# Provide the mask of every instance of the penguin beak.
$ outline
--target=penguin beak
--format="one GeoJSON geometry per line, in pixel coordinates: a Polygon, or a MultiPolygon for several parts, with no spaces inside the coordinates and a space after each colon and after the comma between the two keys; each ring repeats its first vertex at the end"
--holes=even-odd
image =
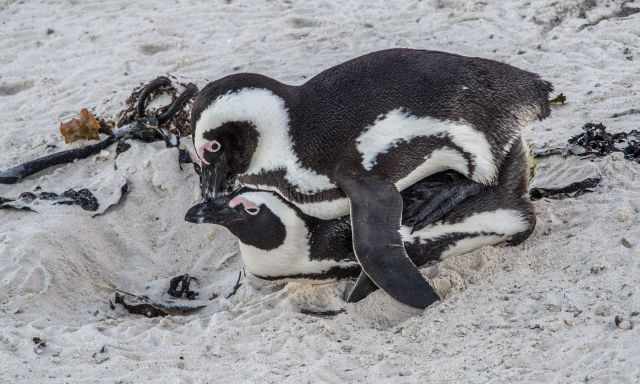
{"type": "Polygon", "coordinates": [[[185,215],[185,221],[198,224],[206,223],[223,225],[223,226],[238,218],[237,212],[229,206],[230,197],[227,194],[214,199],[206,199],[190,208],[185,215]]]}
{"type": "Polygon", "coordinates": [[[200,177],[201,193],[204,199],[215,199],[217,195],[225,193],[227,188],[229,167],[227,163],[227,158],[224,152],[220,151],[216,161],[210,164],[202,164],[200,177]]]}

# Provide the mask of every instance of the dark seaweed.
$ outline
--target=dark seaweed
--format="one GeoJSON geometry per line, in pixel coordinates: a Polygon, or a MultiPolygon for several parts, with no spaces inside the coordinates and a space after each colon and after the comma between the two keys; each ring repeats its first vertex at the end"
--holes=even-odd
{"type": "Polygon", "coordinates": [[[574,136],[568,140],[568,144],[578,145],[586,150],[585,155],[589,154],[597,156],[605,156],[613,152],[617,151],[616,144],[624,142],[626,135],[625,133],[612,134],[606,131],[606,127],[601,123],[587,123],[582,128],[584,132],[574,136]]]}
{"type": "Polygon", "coordinates": [[[319,311],[315,311],[306,309],[302,309],[301,308],[300,313],[307,315],[324,318],[330,317],[334,317],[342,313],[345,313],[346,311],[345,309],[333,310],[319,311]]]}
{"type": "Polygon", "coordinates": [[[83,209],[89,211],[96,211],[99,207],[99,203],[96,197],[92,194],[90,190],[85,188],[78,191],[71,189],[63,192],[62,196],[69,200],[61,200],[55,204],[72,205],[79,205],[83,209]]]}
{"type": "Polygon", "coordinates": [[[569,146],[565,148],[551,148],[536,152],[534,156],[540,158],[555,155],[561,155],[565,156],[572,155],[583,157],[603,157],[615,152],[620,152],[624,154],[625,159],[640,162],[640,130],[633,130],[626,132],[610,133],[604,124],[600,123],[587,123],[582,127],[583,132],[568,139],[569,146]]]}
{"type": "Polygon", "coordinates": [[[14,209],[29,210],[33,211],[33,209],[21,205],[25,204],[29,204],[36,200],[50,201],[54,204],[67,205],[78,205],[83,209],[89,211],[96,211],[99,207],[99,203],[97,199],[90,190],[85,188],[78,191],[71,189],[64,192],[60,195],[53,192],[41,192],[37,193],[31,192],[22,192],[17,199],[0,198],[0,209],[14,209]]]}
{"type": "Polygon", "coordinates": [[[143,315],[150,318],[155,317],[163,317],[168,316],[168,313],[157,307],[149,303],[135,304],[127,304],[124,300],[124,296],[117,293],[116,292],[114,300],[115,304],[121,304],[129,313],[143,315]]]}
{"type": "Polygon", "coordinates": [[[531,200],[538,200],[544,198],[560,199],[577,197],[587,193],[593,192],[592,188],[597,187],[602,180],[599,178],[588,178],[584,180],[570,184],[567,186],[559,188],[532,188],[530,191],[530,196],[531,200]]]}
{"type": "Polygon", "coordinates": [[[129,304],[125,302],[124,297],[125,296],[115,292],[114,304],[121,304],[129,313],[142,315],[148,317],[163,317],[171,315],[187,315],[197,311],[205,307],[204,305],[196,306],[186,306],[167,304],[162,304],[153,302],[146,296],[140,296],[131,294],[127,294],[130,296],[141,302],[140,304],[129,304]]]}
{"type": "Polygon", "coordinates": [[[171,296],[176,298],[180,298],[184,297],[189,300],[195,300],[199,293],[194,291],[190,289],[190,285],[192,281],[198,282],[197,278],[193,277],[188,274],[184,274],[175,277],[170,280],[170,285],[167,293],[171,296]]]}

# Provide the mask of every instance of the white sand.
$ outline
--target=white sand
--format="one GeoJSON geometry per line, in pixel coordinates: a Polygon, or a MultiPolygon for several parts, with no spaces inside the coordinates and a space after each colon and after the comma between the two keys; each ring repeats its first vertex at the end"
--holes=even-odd
{"type": "MultiPolygon", "coordinates": [[[[440,286],[454,288],[445,301],[417,315],[377,292],[358,305],[347,305],[339,299],[346,284],[269,286],[246,283],[232,299],[214,299],[204,311],[192,316],[149,319],[108,308],[113,286],[159,298],[170,277],[187,272],[201,278],[201,297],[206,300],[214,292],[223,296],[231,290],[241,265],[232,236],[217,227],[188,225],[183,219],[185,211],[198,197],[197,181],[191,169],[177,170],[176,151],[158,144],[136,144],[118,159],[119,171],[113,171],[113,148],[108,160],[88,159],[52,170],[14,186],[0,185],[0,196],[13,196],[39,185],[52,192],[91,185],[112,194],[119,176],[128,178],[132,190],[124,204],[96,219],[76,207],[57,207],[38,214],[0,211],[0,383],[314,383],[318,382],[441,383],[640,383],[640,316],[630,317],[640,309],[640,165],[612,157],[594,161],[548,159],[540,165],[537,185],[561,184],[597,173],[605,179],[596,192],[573,200],[537,202],[539,225],[530,240],[516,248],[486,248],[453,261],[440,271],[440,286]],[[328,320],[301,314],[299,309],[344,309],[348,311],[328,320]],[[630,331],[614,326],[615,314],[636,323],[630,331]],[[33,336],[47,341],[40,354],[34,352],[33,336]],[[622,237],[633,247],[622,246],[622,237]]],[[[553,109],[552,117],[534,126],[527,136],[535,145],[560,144],[588,121],[603,121],[613,131],[640,128],[640,113],[611,119],[612,114],[639,107],[640,15],[606,20],[580,31],[580,26],[617,11],[622,1],[559,1],[374,0],[370,1],[130,1],[22,1],[0,0],[0,164],[2,168],[47,153],[46,143],[65,148],[56,128],[59,120],[88,106],[101,116],[115,115],[135,84],[169,72],[199,85],[237,71],[255,71],[297,84],[321,70],[362,53],[397,46],[437,49],[501,60],[541,74],[569,98],[569,105],[553,109]]]]}

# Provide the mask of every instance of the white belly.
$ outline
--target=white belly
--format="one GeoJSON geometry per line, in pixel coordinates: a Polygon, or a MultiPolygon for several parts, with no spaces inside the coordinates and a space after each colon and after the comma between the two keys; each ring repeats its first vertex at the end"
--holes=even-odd
{"type": "Polygon", "coordinates": [[[244,244],[240,241],[240,246],[241,256],[248,272],[258,276],[269,277],[283,277],[296,275],[313,274],[322,274],[334,267],[348,267],[357,264],[354,262],[346,262],[331,260],[310,260],[305,249],[299,249],[297,253],[294,247],[291,247],[289,243],[284,246],[270,251],[266,251],[244,244]]]}

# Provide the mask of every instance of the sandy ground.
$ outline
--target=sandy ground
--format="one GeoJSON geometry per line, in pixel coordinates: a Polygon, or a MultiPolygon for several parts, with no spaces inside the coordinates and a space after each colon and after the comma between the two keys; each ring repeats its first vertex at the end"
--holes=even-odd
{"type": "MultiPolygon", "coordinates": [[[[535,184],[548,186],[597,174],[604,182],[594,193],[575,199],[537,202],[538,226],[530,240],[515,248],[486,248],[449,262],[438,271],[442,290],[450,293],[444,301],[420,313],[405,309],[378,292],[354,306],[340,300],[346,283],[311,286],[306,284],[264,285],[247,279],[236,295],[226,300],[242,264],[233,237],[215,226],[192,226],[183,221],[185,211],[198,197],[197,181],[191,169],[178,170],[176,151],[161,144],[138,144],[118,158],[118,171],[113,170],[113,151],[103,160],[88,159],[52,170],[14,186],[0,185],[0,196],[10,197],[39,186],[54,192],[87,186],[111,194],[122,177],[128,179],[132,190],[123,205],[95,219],[76,207],[43,208],[40,214],[0,211],[0,383],[348,383],[640,383],[640,182],[640,165],[612,156],[594,161],[553,158],[541,162],[535,184]],[[187,272],[201,279],[200,293],[208,308],[191,316],[149,319],[108,308],[113,286],[162,299],[169,277],[187,272]],[[347,311],[331,319],[300,314],[300,309],[342,309],[347,311]],[[33,337],[47,341],[43,349],[34,349],[33,337]],[[613,323],[616,314],[625,320],[620,328],[613,323]]],[[[611,117],[639,107],[640,13],[620,18],[621,1],[417,1],[383,0],[359,1],[148,1],[0,1],[0,164],[3,168],[54,150],[46,146],[65,147],[57,130],[58,121],[86,106],[105,117],[116,115],[133,86],[167,72],[199,85],[237,71],[259,72],[290,83],[299,83],[323,69],[368,51],[399,46],[434,49],[501,60],[541,74],[569,98],[569,104],[553,109],[552,117],[533,126],[527,137],[536,146],[561,144],[588,121],[603,121],[613,132],[640,128],[640,113],[611,117]]]]}

